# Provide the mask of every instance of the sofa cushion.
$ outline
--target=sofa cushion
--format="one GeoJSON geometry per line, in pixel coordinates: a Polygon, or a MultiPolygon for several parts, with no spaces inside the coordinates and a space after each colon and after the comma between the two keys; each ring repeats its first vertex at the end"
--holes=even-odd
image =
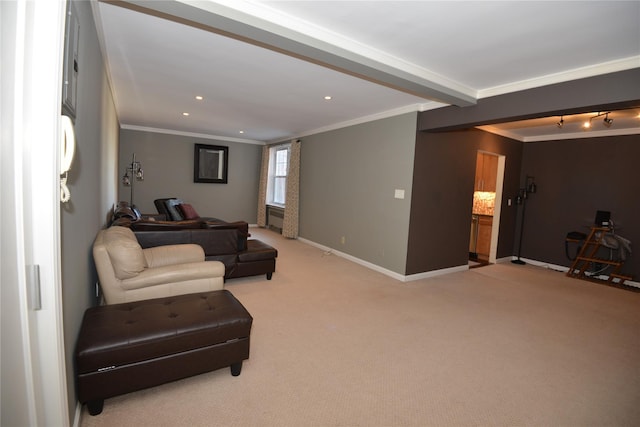
{"type": "Polygon", "coordinates": [[[143,231],[136,231],[134,234],[142,248],[148,248],[167,245],[186,244],[191,244],[191,233],[187,230],[156,231],[153,230],[149,231],[145,230],[143,231]]]}
{"type": "Polygon", "coordinates": [[[117,226],[113,226],[105,230],[104,237],[105,246],[113,267],[115,275],[120,280],[131,278],[136,276],[147,267],[146,260],[143,251],[134,234],[129,228],[117,226]]]}
{"type": "Polygon", "coordinates": [[[269,245],[259,240],[252,240],[247,240],[247,249],[244,251],[238,253],[238,258],[240,262],[252,262],[256,261],[269,260],[273,259],[277,257],[277,250],[269,245]]]}
{"type": "Polygon", "coordinates": [[[183,217],[183,219],[187,220],[200,218],[199,214],[196,211],[191,204],[183,203],[177,206],[181,213],[183,217]]]}
{"type": "Polygon", "coordinates": [[[221,229],[214,231],[205,229],[195,230],[190,230],[191,234],[191,243],[197,244],[203,247],[206,255],[227,254],[237,254],[238,238],[237,230],[232,228],[228,229],[221,229]]]}
{"type": "Polygon", "coordinates": [[[238,221],[230,223],[215,219],[210,219],[203,223],[202,228],[209,229],[216,229],[220,230],[225,229],[235,229],[237,232],[237,250],[242,251],[246,250],[246,245],[247,239],[250,235],[248,231],[248,224],[244,221],[238,221]]]}

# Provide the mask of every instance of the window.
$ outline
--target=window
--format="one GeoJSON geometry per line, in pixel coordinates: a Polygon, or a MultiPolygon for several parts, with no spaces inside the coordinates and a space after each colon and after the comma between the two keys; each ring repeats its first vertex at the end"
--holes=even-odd
{"type": "Polygon", "coordinates": [[[269,183],[268,186],[268,203],[276,205],[284,206],[286,199],[286,181],[288,169],[290,144],[285,145],[279,145],[270,149],[269,183]]]}

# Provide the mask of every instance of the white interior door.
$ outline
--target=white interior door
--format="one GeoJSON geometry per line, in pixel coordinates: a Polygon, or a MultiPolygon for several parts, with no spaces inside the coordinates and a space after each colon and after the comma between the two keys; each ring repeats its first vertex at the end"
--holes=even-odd
{"type": "Polygon", "coordinates": [[[66,2],[46,0],[17,0],[12,2],[0,2],[0,15],[2,26],[2,178],[0,182],[2,193],[2,335],[2,425],[69,425],[63,338],[60,271],[59,204],[58,162],[63,42],[66,2]]]}

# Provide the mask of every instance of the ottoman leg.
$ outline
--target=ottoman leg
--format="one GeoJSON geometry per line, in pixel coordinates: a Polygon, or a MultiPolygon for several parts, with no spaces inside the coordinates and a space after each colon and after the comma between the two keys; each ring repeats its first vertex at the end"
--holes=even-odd
{"type": "Polygon", "coordinates": [[[267,280],[271,280],[272,278],[272,272],[268,272],[270,273],[266,273],[266,276],[267,280]]]}
{"type": "Polygon", "coordinates": [[[239,361],[241,362],[231,364],[230,367],[232,376],[239,376],[241,372],[242,366],[242,361],[239,361]]]}
{"type": "Polygon", "coordinates": [[[98,415],[102,412],[104,403],[104,400],[95,400],[87,402],[87,406],[89,414],[93,416],[98,415]]]}

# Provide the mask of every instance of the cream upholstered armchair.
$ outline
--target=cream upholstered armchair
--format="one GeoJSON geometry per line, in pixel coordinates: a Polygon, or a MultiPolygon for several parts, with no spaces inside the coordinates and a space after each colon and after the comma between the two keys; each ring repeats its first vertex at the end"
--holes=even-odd
{"type": "Polygon", "coordinates": [[[224,264],[218,261],[205,261],[204,251],[200,246],[193,244],[169,245],[142,249],[133,232],[125,227],[113,226],[99,232],[93,244],[93,255],[106,304],[111,304],[223,289],[225,269],[224,264]]]}

